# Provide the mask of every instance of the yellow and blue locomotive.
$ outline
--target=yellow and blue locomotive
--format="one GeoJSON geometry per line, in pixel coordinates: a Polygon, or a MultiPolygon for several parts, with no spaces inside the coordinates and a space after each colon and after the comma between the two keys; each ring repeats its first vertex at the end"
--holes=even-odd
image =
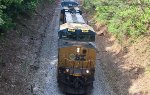
{"type": "Polygon", "coordinates": [[[92,27],[88,26],[80,13],[76,13],[66,12],[64,14],[63,20],[63,21],[58,32],[59,37],[58,46],[58,59],[57,76],[57,80],[60,88],[63,92],[71,94],[83,94],[88,93],[92,90],[93,86],[94,77],[96,60],[96,54],[95,45],[94,47],[92,43],[95,41],[95,36],[96,34],[92,27]]]}
{"type": "Polygon", "coordinates": [[[80,3],[76,0],[63,0],[61,1],[61,5],[62,7],[66,6],[70,7],[71,6],[78,6],[79,4],[80,3]]]}

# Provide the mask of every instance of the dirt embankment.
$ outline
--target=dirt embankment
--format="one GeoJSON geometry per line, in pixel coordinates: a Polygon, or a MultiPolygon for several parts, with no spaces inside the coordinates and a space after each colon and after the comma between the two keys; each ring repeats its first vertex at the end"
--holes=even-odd
{"type": "Polygon", "coordinates": [[[149,68],[150,62],[150,38],[148,37],[142,38],[131,44],[129,43],[131,42],[123,42],[127,44],[123,45],[118,44],[118,42],[115,37],[108,33],[104,30],[102,29],[107,29],[103,27],[105,26],[99,26],[99,25],[95,27],[99,27],[97,30],[99,36],[97,36],[97,43],[99,51],[99,56],[97,57],[101,60],[102,64],[101,65],[104,69],[106,75],[110,84],[114,91],[115,92],[119,95],[150,95],[150,87],[149,89],[150,81],[150,75],[149,77],[150,71],[150,66],[149,68]]]}
{"type": "Polygon", "coordinates": [[[31,71],[34,71],[38,69],[38,67],[37,66],[33,66],[33,65],[36,61],[40,52],[41,44],[45,35],[45,31],[49,23],[53,16],[53,12],[56,4],[54,2],[53,6],[48,0],[44,0],[46,1],[42,3],[44,4],[40,4],[35,12],[32,16],[25,16],[21,18],[18,18],[18,23],[19,23],[15,29],[8,32],[5,37],[0,38],[0,95],[28,95],[32,94],[32,87],[29,83],[31,78],[30,75],[35,73],[31,71]]]}
{"type": "Polygon", "coordinates": [[[150,87],[149,89],[150,81],[150,37],[139,38],[135,40],[125,39],[123,45],[119,44],[119,43],[116,38],[111,35],[111,34],[107,32],[107,27],[104,25],[99,24],[101,23],[95,23],[93,14],[86,12],[84,12],[84,16],[91,22],[89,24],[94,27],[95,31],[97,32],[96,43],[99,51],[99,55],[97,57],[101,62],[102,63],[101,65],[104,71],[110,85],[113,90],[113,91],[119,95],[150,95],[150,87]]]}

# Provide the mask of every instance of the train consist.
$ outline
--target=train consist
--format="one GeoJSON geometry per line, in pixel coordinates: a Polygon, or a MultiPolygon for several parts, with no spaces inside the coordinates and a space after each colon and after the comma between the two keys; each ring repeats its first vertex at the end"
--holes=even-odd
{"type": "Polygon", "coordinates": [[[78,2],[74,0],[62,0],[61,5],[60,25],[60,28],[58,32],[59,37],[58,42],[58,59],[57,74],[57,78],[58,84],[61,90],[66,93],[73,94],[83,94],[90,93],[91,89],[92,91],[94,78],[96,59],[96,52],[95,47],[91,43],[95,42],[95,36],[96,34],[92,27],[91,27],[87,24],[83,18],[81,10],[78,7],[78,2]]]}

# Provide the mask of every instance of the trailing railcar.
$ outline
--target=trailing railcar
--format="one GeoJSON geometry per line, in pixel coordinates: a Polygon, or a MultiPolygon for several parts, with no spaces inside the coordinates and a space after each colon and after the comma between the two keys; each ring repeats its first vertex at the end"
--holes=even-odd
{"type": "Polygon", "coordinates": [[[77,94],[83,94],[90,93],[93,87],[94,76],[95,70],[95,65],[96,55],[95,48],[92,44],[85,42],[71,41],[69,40],[59,39],[59,43],[58,58],[57,78],[58,83],[61,90],[66,93],[77,94]]]}
{"type": "Polygon", "coordinates": [[[69,7],[72,6],[70,7],[74,6],[78,6],[79,4],[80,3],[76,0],[62,0],[61,5],[62,7],[67,6],[69,7]]]}

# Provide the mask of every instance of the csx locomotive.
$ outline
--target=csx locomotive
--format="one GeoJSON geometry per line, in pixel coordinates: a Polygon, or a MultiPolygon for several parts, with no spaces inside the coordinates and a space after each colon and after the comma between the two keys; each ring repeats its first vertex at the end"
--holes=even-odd
{"type": "MultiPolygon", "coordinates": [[[[61,90],[66,93],[73,94],[84,94],[88,93],[92,90],[93,86],[94,77],[96,60],[96,54],[95,45],[94,47],[92,43],[94,43],[95,39],[95,32],[93,29],[93,28],[86,24],[81,14],[77,12],[74,13],[69,11],[65,11],[63,15],[65,15],[59,19],[63,21],[62,22],[60,25],[60,28],[58,32],[59,37],[58,42],[58,61],[57,74],[57,78],[58,84],[61,90]]],[[[71,1],[70,0],[66,0],[67,2],[71,1]]],[[[64,0],[62,1],[64,2],[65,0],[64,0]]]]}
{"type": "Polygon", "coordinates": [[[61,7],[68,6],[78,6],[79,4],[80,3],[76,0],[62,0],[61,5],[61,7]]]}

